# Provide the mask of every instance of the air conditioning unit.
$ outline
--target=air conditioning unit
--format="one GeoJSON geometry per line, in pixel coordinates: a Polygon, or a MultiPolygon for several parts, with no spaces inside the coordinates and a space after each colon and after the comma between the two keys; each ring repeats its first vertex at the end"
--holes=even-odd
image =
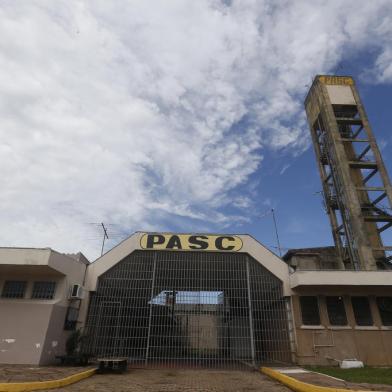
{"type": "Polygon", "coordinates": [[[83,297],[83,288],[81,285],[77,284],[73,284],[70,288],[70,292],[69,297],[71,299],[82,299],[83,297]]]}

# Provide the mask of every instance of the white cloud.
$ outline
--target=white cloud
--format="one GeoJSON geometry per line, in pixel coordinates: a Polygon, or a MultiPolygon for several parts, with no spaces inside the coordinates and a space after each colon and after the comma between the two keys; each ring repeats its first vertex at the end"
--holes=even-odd
{"type": "MultiPolygon", "coordinates": [[[[378,81],[382,83],[383,82],[392,82],[392,47],[386,49],[381,53],[377,59],[376,63],[375,72],[374,72],[378,81]]],[[[392,24],[392,19],[391,22],[392,24]]]]}
{"type": "Polygon", "coordinates": [[[200,221],[200,227],[217,224],[223,227],[231,220],[218,209],[224,204],[248,207],[248,198],[231,197],[230,192],[245,184],[252,173],[262,166],[262,148],[284,149],[295,153],[307,147],[308,139],[302,104],[303,96],[314,74],[326,72],[344,57],[362,50],[377,50],[373,73],[375,82],[391,82],[391,1],[277,1],[234,1],[228,4],[217,1],[55,1],[24,2],[3,1],[0,7],[0,111],[1,119],[0,174],[2,179],[0,236],[4,245],[52,246],[62,251],[82,250],[92,257],[99,251],[99,245],[85,240],[91,235],[87,222],[109,221],[118,224],[124,233],[137,229],[157,229],[171,226],[167,221],[170,215],[200,221]]]}
{"type": "Polygon", "coordinates": [[[290,166],[289,164],[284,164],[279,173],[281,175],[283,175],[290,166]]]}

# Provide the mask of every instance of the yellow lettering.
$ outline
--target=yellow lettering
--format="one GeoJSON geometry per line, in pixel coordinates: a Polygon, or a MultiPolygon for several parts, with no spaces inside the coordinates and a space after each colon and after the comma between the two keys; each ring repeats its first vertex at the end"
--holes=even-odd
{"type": "Polygon", "coordinates": [[[324,76],[319,76],[319,81],[324,84],[331,85],[352,85],[354,84],[354,80],[350,77],[338,76],[334,76],[322,75],[324,76]]]}
{"type": "Polygon", "coordinates": [[[142,249],[164,250],[179,251],[185,250],[186,251],[212,251],[225,252],[229,251],[234,252],[239,251],[242,247],[242,241],[240,237],[227,235],[206,235],[184,234],[158,233],[144,233],[140,240],[140,245],[142,249]]]}

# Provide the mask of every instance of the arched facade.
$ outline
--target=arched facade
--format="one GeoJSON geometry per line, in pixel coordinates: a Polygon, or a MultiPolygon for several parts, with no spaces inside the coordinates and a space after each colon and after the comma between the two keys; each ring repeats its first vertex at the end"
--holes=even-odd
{"type": "Polygon", "coordinates": [[[253,365],[265,362],[291,362],[286,303],[283,290],[283,282],[247,253],[235,252],[169,251],[138,249],[130,253],[97,278],[96,290],[91,294],[89,310],[86,322],[89,350],[99,356],[117,356],[129,358],[130,362],[145,364],[171,364],[184,363],[213,366],[249,364],[253,365]]]}

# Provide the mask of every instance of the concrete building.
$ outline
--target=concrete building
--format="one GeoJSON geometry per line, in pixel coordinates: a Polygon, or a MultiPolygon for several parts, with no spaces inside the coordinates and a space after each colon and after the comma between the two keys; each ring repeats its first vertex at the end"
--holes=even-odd
{"type": "Polygon", "coordinates": [[[290,271],[290,282],[292,309],[294,319],[296,342],[295,362],[304,365],[336,365],[339,360],[356,358],[371,366],[392,366],[392,271],[370,271],[340,270],[331,267],[339,265],[339,256],[334,247],[321,248],[297,249],[288,251],[283,258],[288,264],[290,271]]]}
{"type": "Polygon", "coordinates": [[[161,363],[207,364],[211,366],[253,364],[268,362],[331,365],[344,358],[357,358],[369,365],[392,365],[392,270],[368,271],[340,270],[336,268],[338,256],[333,247],[290,250],[282,260],[248,235],[185,235],[137,232],[88,266],[84,260],[60,254],[50,249],[0,249],[0,315],[0,363],[48,364],[53,362],[55,355],[64,354],[64,343],[70,330],[79,326],[87,333],[88,339],[86,350],[99,356],[127,356],[132,364],[145,365],[161,363]],[[70,299],[70,290],[76,284],[83,286],[83,299],[70,299]],[[146,243],[147,236],[153,239],[146,243]]]}
{"type": "Polygon", "coordinates": [[[82,254],[66,255],[57,252],[49,248],[43,249],[21,248],[0,248],[0,363],[23,364],[46,364],[53,363],[56,355],[65,353],[65,342],[70,330],[77,327],[78,310],[81,300],[70,298],[70,289],[75,285],[83,286],[88,261],[82,254]]]}
{"type": "Polygon", "coordinates": [[[169,363],[208,364],[215,366],[226,364],[237,366],[242,363],[255,364],[265,361],[291,362],[294,339],[289,328],[290,313],[288,299],[290,295],[289,272],[287,264],[248,235],[179,234],[170,233],[136,233],[90,265],[87,272],[86,289],[90,294],[90,304],[84,306],[81,315],[89,340],[88,351],[98,355],[127,356],[132,363],[143,364],[169,363]]]}
{"type": "Polygon", "coordinates": [[[284,257],[293,272],[290,276],[292,307],[296,329],[296,361],[301,364],[330,364],[344,358],[357,358],[369,365],[391,365],[392,329],[391,253],[392,249],[385,234],[392,228],[392,186],[354,81],[350,76],[317,75],[304,102],[322,184],[325,207],[330,220],[335,247],[291,250],[284,257]]]}

